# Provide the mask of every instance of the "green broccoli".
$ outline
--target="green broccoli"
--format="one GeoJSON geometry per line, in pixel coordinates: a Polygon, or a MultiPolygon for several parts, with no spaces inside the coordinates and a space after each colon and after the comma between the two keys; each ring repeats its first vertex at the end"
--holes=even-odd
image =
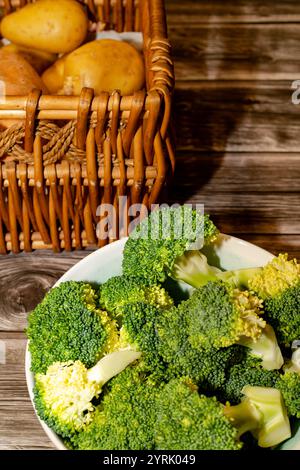
{"type": "Polygon", "coordinates": [[[172,306],[174,302],[165,289],[157,285],[151,285],[150,287],[146,281],[137,282],[137,279],[125,275],[110,278],[100,288],[100,297],[99,295],[100,306],[109,312],[111,316],[117,319],[121,318],[123,314],[123,308],[127,303],[142,302],[162,308],[168,308],[172,306]]]}
{"type": "Polygon", "coordinates": [[[289,415],[294,416],[300,419],[300,347],[293,352],[291,360],[284,366],[284,374],[280,376],[277,381],[276,386],[281,392],[283,396],[289,415]]]}
{"type": "Polygon", "coordinates": [[[295,259],[288,261],[288,254],[281,254],[269,263],[255,276],[249,280],[249,287],[259,295],[264,301],[265,316],[268,322],[272,325],[276,332],[280,343],[288,345],[293,341],[300,337],[300,266],[295,259]]]}
{"type": "Polygon", "coordinates": [[[284,374],[276,370],[269,371],[261,368],[261,361],[257,360],[256,362],[248,359],[237,363],[227,370],[225,382],[217,392],[218,398],[222,401],[228,401],[232,404],[238,404],[242,397],[242,388],[247,385],[277,388],[282,394],[285,405],[289,416],[294,416],[300,419],[300,369],[295,369],[295,366],[286,367],[284,374]]]}
{"type": "Polygon", "coordinates": [[[258,445],[262,447],[270,447],[278,444],[291,436],[290,425],[282,399],[281,393],[277,389],[245,386],[242,392],[245,396],[240,404],[235,406],[228,405],[224,406],[214,397],[207,397],[198,393],[197,388],[191,383],[178,378],[168,383],[158,399],[157,419],[154,432],[157,450],[238,450],[242,448],[241,436],[250,430],[258,441],[258,445]]]}
{"type": "MultiPolygon", "coordinates": [[[[164,281],[169,276],[174,277],[179,280],[182,279],[174,274],[173,268],[181,257],[184,257],[186,252],[190,252],[190,262],[193,255],[197,256],[198,250],[205,244],[211,243],[217,238],[218,230],[210,219],[208,215],[203,215],[187,206],[181,206],[176,208],[162,208],[151,213],[149,217],[141,222],[130,235],[128,240],[125,246],[123,260],[123,273],[135,278],[146,279],[148,283],[156,284],[164,281]]],[[[191,261],[187,267],[191,276],[192,265],[191,261]]],[[[197,275],[197,271],[193,274],[197,275]]]]}
{"type": "Polygon", "coordinates": [[[95,408],[92,401],[100,395],[103,386],[106,382],[126,368],[131,363],[140,357],[140,353],[128,350],[126,351],[117,351],[110,354],[101,359],[94,367],[88,370],[81,361],[70,362],[57,362],[51,365],[47,370],[46,374],[36,374],[35,380],[34,397],[35,408],[40,418],[44,421],[56,432],[65,438],[70,438],[78,432],[86,428],[86,426],[92,422],[94,416],[95,408]]]}
{"type": "Polygon", "coordinates": [[[221,281],[215,281],[207,284],[201,288],[194,291],[190,298],[179,305],[162,314],[157,321],[157,330],[160,341],[161,354],[165,358],[169,351],[180,351],[182,347],[180,342],[184,334],[188,337],[188,341],[193,348],[200,351],[209,351],[214,348],[218,349],[227,347],[234,344],[239,344],[250,348],[252,354],[262,359],[263,367],[267,369],[279,369],[284,362],[272,328],[260,317],[261,312],[261,302],[257,297],[246,291],[241,291],[225,284],[221,281]]]}
{"type": "Polygon", "coordinates": [[[79,360],[87,367],[91,367],[106,353],[113,351],[118,341],[118,334],[115,322],[111,320],[106,312],[97,309],[97,296],[95,290],[88,284],[83,282],[67,281],[50,290],[41,303],[29,315],[27,334],[29,339],[29,348],[31,355],[31,370],[36,373],[44,373],[51,364],[58,361],[63,362],[79,360]]]}
{"type": "Polygon", "coordinates": [[[227,348],[217,349],[210,349],[209,352],[196,350],[186,341],[183,345],[183,349],[174,352],[174,356],[169,359],[168,367],[165,374],[167,378],[185,377],[190,379],[198,385],[201,389],[210,395],[216,390],[223,386],[226,380],[226,371],[231,365],[241,354],[240,350],[245,348],[234,345],[227,348]]]}
{"type": "Polygon", "coordinates": [[[281,375],[279,371],[275,370],[267,370],[262,368],[259,360],[255,361],[249,361],[245,360],[232,366],[227,370],[224,385],[216,393],[219,399],[224,402],[228,401],[232,404],[238,404],[241,400],[243,395],[242,392],[243,388],[247,385],[273,388],[277,388],[276,384],[281,375]]]}
{"type": "Polygon", "coordinates": [[[161,385],[149,381],[140,370],[139,366],[129,367],[111,381],[108,385],[108,389],[96,411],[94,420],[85,430],[74,437],[73,442],[75,448],[86,450],[150,450],[154,448],[154,440],[153,431],[156,418],[156,401],[161,389],[161,385]]]}
{"type": "Polygon", "coordinates": [[[220,386],[225,382],[225,371],[228,366],[238,361],[246,348],[234,345],[227,348],[203,350],[196,349],[191,344],[189,340],[185,303],[181,303],[178,307],[163,311],[156,319],[155,326],[158,354],[168,366],[168,377],[188,377],[197,383],[205,384],[213,388],[220,386]]]}
{"type": "Polygon", "coordinates": [[[164,382],[172,377],[184,376],[192,378],[197,382],[204,382],[214,384],[224,383],[225,377],[225,368],[236,360],[237,356],[235,346],[218,350],[212,347],[209,351],[194,349],[188,339],[185,321],[185,308],[161,309],[143,302],[127,303],[123,309],[123,319],[120,334],[119,348],[125,349],[129,347],[141,352],[144,366],[150,373],[155,374],[157,381],[159,375],[164,382]]]}
{"type": "MultiPolygon", "coordinates": [[[[197,287],[204,285],[209,281],[222,280],[238,288],[246,288],[256,293],[264,302],[265,318],[275,330],[278,337],[278,342],[287,345],[300,336],[300,266],[295,259],[288,261],[288,254],[281,254],[268,263],[265,267],[262,267],[223,272],[216,268],[209,265],[204,254],[199,252],[197,256],[198,275],[196,285],[187,278],[183,280],[197,287]]],[[[180,264],[176,268],[180,271],[180,264]]],[[[192,261],[195,263],[195,256],[192,261]]]]}
{"type": "Polygon", "coordinates": [[[130,348],[141,352],[145,366],[150,372],[158,374],[164,373],[166,367],[161,357],[158,352],[158,338],[156,330],[156,325],[157,319],[164,312],[153,305],[142,302],[137,302],[135,303],[129,303],[124,306],[122,326],[120,330],[120,336],[119,347],[123,349],[130,348]]]}

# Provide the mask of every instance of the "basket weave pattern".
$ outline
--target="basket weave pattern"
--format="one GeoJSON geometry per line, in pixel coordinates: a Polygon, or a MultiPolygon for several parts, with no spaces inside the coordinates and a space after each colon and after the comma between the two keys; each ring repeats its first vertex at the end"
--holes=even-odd
{"type": "MultiPolygon", "coordinates": [[[[118,31],[142,31],[146,79],[146,89],[124,97],[117,91],[109,95],[106,91],[95,97],[92,89],[84,88],[79,96],[43,96],[39,90],[33,90],[29,96],[19,97],[8,96],[0,101],[0,119],[9,119],[15,122],[11,127],[0,132],[0,253],[27,251],[34,249],[51,248],[56,251],[102,246],[113,240],[98,237],[96,228],[99,221],[97,210],[98,204],[113,204],[117,213],[119,212],[119,196],[127,196],[129,204],[143,203],[147,207],[158,201],[162,189],[174,169],[174,154],[170,128],[171,99],[174,82],[173,66],[167,34],[163,0],[119,0],[85,1],[91,16],[101,23],[103,29],[114,29],[118,31]]],[[[5,14],[28,2],[20,0],[6,0],[2,2],[5,14]]]]}

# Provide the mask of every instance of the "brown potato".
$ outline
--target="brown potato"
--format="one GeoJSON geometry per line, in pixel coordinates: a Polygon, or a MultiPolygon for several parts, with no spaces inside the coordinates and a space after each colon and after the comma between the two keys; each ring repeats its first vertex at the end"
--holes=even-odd
{"type": "Polygon", "coordinates": [[[144,75],[144,66],[142,57],[138,51],[132,46],[125,42],[109,39],[93,41],[82,46],[67,56],[64,65],[64,83],[67,94],[79,95],[83,87],[89,87],[94,88],[96,94],[105,91],[111,92],[116,89],[120,90],[122,95],[129,95],[143,87],[145,78],[144,75]]]}

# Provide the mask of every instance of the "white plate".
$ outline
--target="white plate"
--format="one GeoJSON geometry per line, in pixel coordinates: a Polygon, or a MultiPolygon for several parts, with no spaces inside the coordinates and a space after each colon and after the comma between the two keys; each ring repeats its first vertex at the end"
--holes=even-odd
{"type": "MultiPolygon", "coordinates": [[[[121,269],[123,250],[126,239],[122,239],[104,247],[94,252],[83,259],[66,272],[57,282],[55,286],[63,282],[71,280],[102,283],[111,277],[121,274],[121,269]]],[[[252,244],[237,238],[225,235],[221,235],[217,243],[214,244],[213,248],[205,251],[209,260],[214,261],[213,265],[217,265],[226,270],[262,266],[269,262],[273,256],[268,252],[252,244]]],[[[29,394],[33,405],[33,397],[34,377],[30,369],[30,354],[27,346],[25,362],[26,378],[29,394]]],[[[61,450],[67,450],[61,438],[44,423],[40,421],[44,430],[54,445],[61,450]]],[[[284,444],[280,448],[292,450],[300,449],[300,428],[295,436],[284,444]]]]}

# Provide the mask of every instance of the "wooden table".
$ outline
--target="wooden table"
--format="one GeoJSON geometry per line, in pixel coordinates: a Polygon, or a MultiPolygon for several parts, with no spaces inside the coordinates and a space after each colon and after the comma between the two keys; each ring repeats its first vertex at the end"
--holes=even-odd
{"type": "MultiPolygon", "coordinates": [[[[175,122],[178,140],[177,144],[178,156],[177,174],[169,200],[183,202],[203,202],[223,231],[251,241],[275,253],[286,250],[300,259],[300,107],[292,104],[291,82],[300,78],[300,3],[296,0],[275,1],[271,0],[169,0],[167,4],[170,37],[174,47],[177,82],[175,101],[175,122]]],[[[86,252],[56,255],[44,252],[27,255],[7,256],[0,259],[0,347],[6,347],[6,365],[0,365],[0,449],[48,449],[53,448],[36,419],[27,392],[24,374],[25,327],[27,314],[62,273],[84,256],[86,252]]]]}

